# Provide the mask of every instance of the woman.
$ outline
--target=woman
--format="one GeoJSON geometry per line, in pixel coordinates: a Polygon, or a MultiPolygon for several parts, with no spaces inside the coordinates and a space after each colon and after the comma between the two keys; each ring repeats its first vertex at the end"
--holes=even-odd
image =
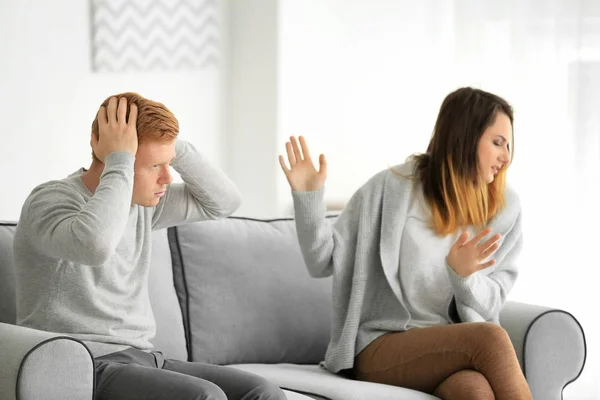
{"type": "Polygon", "coordinates": [[[281,155],[279,161],[292,189],[298,238],[307,267],[312,277],[333,276],[333,321],[324,366],[332,372],[351,372],[357,379],[401,386],[429,393],[444,399],[532,399],[531,394],[507,333],[497,324],[500,310],[517,277],[516,258],[522,245],[520,204],[517,195],[505,186],[506,171],[511,161],[513,136],[513,115],[511,106],[500,97],[478,89],[462,88],[449,94],[444,100],[426,153],[412,156],[403,164],[376,174],[354,194],[332,227],[324,218],[323,198],[327,164],[324,155],[319,156],[319,171],[314,168],[306,141],[292,137],[286,145],[289,167],[281,155]]]}

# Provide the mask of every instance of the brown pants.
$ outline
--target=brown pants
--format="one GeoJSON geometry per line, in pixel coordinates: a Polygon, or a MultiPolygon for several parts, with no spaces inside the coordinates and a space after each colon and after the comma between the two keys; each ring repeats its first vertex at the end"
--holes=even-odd
{"type": "Polygon", "coordinates": [[[388,333],[375,340],[355,358],[354,373],[359,380],[381,383],[404,387],[432,394],[445,400],[467,400],[471,399],[484,400],[512,400],[533,399],[525,378],[520,368],[514,349],[506,331],[495,323],[461,323],[453,325],[414,329],[404,332],[388,333]]]}

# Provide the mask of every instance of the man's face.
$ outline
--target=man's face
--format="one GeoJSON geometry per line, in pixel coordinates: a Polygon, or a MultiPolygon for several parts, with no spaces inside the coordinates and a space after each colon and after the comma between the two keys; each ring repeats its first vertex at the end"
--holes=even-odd
{"type": "Polygon", "coordinates": [[[176,154],[175,147],[175,140],[167,143],[163,143],[150,141],[139,144],[136,155],[134,167],[134,185],[133,190],[132,203],[147,207],[153,207],[157,205],[162,197],[166,194],[167,187],[173,181],[170,169],[170,163],[174,159],[176,154]]]}

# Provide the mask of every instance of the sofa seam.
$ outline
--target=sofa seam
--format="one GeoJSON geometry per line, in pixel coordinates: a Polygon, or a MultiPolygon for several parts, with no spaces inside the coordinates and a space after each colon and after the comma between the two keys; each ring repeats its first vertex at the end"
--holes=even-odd
{"type": "MultiPolygon", "coordinates": [[[[296,219],[293,217],[283,217],[267,219],[255,218],[251,217],[235,216],[228,216],[227,219],[251,221],[269,223],[283,221],[292,221],[296,219]]],[[[338,214],[334,214],[326,215],[325,217],[326,219],[330,219],[339,217],[339,212],[338,214]]]]}
{"type": "MultiPolygon", "coordinates": [[[[180,306],[185,327],[184,331],[186,338],[187,361],[190,362],[193,358],[192,338],[190,314],[190,299],[186,274],[179,238],[177,226],[175,226],[168,229],[172,232],[172,236],[175,243],[175,249],[171,249],[172,262],[175,257],[177,257],[180,268],[185,299],[185,310],[180,306]]],[[[172,263],[172,267],[175,268],[175,263],[172,263]]]]}

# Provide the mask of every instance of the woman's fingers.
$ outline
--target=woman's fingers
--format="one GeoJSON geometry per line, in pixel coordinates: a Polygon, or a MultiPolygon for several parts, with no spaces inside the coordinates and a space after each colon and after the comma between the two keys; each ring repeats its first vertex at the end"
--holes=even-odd
{"type": "Polygon", "coordinates": [[[311,158],[309,149],[305,139],[303,136],[299,136],[299,140],[303,157],[305,159],[310,161],[311,158]]]}
{"type": "Polygon", "coordinates": [[[290,167],[293,167],[296,163],[296,158],[294,152],[292,148],[292,144],[290,142],[286,142],[286,150],[290,167]]]}
{"type": "Polygon", "coordinates": [[[476,246],[481,250],[479,251],[484,251],[486,250],[496,243],[501,239],[501,235],[500,234],[496,234],[481,244],[476,246]]]}
{"type": "Polygon", "coordinates": [[[482,239],[490,233],[492,232],[492,229],[488,227],[482,230],[471,239],[471,243],[477,246],[482,239]]]}
{"type": "Polygon", "coordinates": [[[456,242],[455,243],[454,247],[456,247],[458,248],[462,246],[467,242],[469,235],[470,234],[466,231],[464,231],[458,238],[456,242]]]}
{"type": "Polygon", "coordinates": [[[324,154],[320,154],[319,159],[319,173],[326,176],[327,172],[327,162],[324,154]]]}
{"type": "Polygon", "coordinates": [[[481,259],[485,259],[493,254],[499,247],[500,246],[499,243],[495,243],[489,247],[481,253],[480,258],[481,259]]]}
{"type": "Polygon", "coordinates": [[[295,158],[296,162],[301,162],[303,159],[303,157],[297,141],[296,137],[292,136],[290,139],[291,145],[293,150],[293,154],[295,158]]]}
{"type": "Polygon", "coordinates": [[[280,165],[283,171],[286,175],[290,172],[290,170],[287,166],[285,162],[285,160],[283,156],[282,155],[278,155],[280,156],[278,157],[280,165]]]}

